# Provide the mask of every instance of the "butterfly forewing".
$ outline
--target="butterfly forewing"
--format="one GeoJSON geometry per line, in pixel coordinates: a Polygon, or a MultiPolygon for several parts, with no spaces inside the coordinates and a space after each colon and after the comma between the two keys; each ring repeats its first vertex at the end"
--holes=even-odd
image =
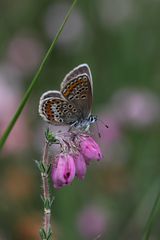
{"type": "Polygon", "coordinates": [[[80,65],[71,71],[64,79],[61,85],[61,92],[64,97],[65,98],[69,101],[74,103],[75,104],[77,109],[79,110],[81,114],[79,117],[82,120],[86,118],[90,114],[92,102],[92,78],[90,70],[87,64],[84,64],[80,65]]]}
{"type": "Polygon", "coordinates": [[[77,109],[80,113],[79,119],[82,120],[86,118],[90,114],[92,101],[91,86],[87,75],[85,74],[84,74],[67,82],[63,89],[61,89],[61,92],[65,99],[67,99],[70,103],[74,103],[77,109]]]}
{"type": "Polygon", "coordinates": [[[72,80],[72,79],[76,78],[81,75],[86,74],[88,76],[91,86],[92,91],[93,91],[93,87],[92,78],[91,72],[89,66],[86,64],[82,64],[78,66],[68,73],[63,80],[61,84],[61,89],[64,88],[64,87],[68,81],[72,80]]]}

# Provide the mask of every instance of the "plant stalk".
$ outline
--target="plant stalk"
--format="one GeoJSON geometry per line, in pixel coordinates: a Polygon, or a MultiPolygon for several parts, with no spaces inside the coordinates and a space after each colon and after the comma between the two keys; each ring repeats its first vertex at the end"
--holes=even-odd
{"type": "Polygon", "coordinates": [[[42,61],[30,84],[23,97],[15,113],[7,127],[5,131],[0,140],[0,150],[3,147],[7,139],[15,124],[20,115],[24,108],[36,84],[43,69],[51,53],[55,47],[55,43],[56,44],[63,29],[71,13],[73,8],[77,1],[78,0],[74,0],[65,17],[56,35],[51,44],[42,61]]]}
{"type": "MultiPolygon", "coordinates": [[[[49,203],[51,201],[50,197],[49,186],[48,173],[43,173],[41,172],[42,183],[43,193],[44,210],[44,223],[43,228],[47,235],[48,235],[50,230],[51,230],[51,208],[46,208],[45,204],[48,200],[49,203]]],[[[43,164],[46,168],[47,170],[50,166],[48,155],[49,143],[49,142],[46,141],[45,143],[43,157],[42,162],[43,164]]]]}

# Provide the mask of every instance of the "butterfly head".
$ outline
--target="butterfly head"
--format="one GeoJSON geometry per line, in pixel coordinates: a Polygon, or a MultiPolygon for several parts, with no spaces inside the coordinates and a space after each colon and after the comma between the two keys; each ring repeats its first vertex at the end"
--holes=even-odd
{"type": "Polygon", "coordinates": [[[84,119],[83,119],[79,121],[74,122],[71,126],[71,130],[73,128],[81,130],[85,132],[89,130],[90,125],[96,122],[97,120],[97,116],[90,115],[88,118],[84,119]]]}

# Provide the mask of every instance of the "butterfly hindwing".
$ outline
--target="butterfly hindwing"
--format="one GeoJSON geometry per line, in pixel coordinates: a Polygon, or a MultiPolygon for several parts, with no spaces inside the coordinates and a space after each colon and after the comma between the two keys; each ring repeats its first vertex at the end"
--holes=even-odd
{"type": "Polygon", "coordinates": [[[56,91],[50,91],[42,95],[40,102],[39,109],[39,111],[40,115],[47,121],[52,124],[56,125],[60,125],[71,124],[76,121],[78,120],[78,115],[77,117],[78,112],[74,104],[70,103],[66,100],[63,97],[60,92],[56,91]]]}

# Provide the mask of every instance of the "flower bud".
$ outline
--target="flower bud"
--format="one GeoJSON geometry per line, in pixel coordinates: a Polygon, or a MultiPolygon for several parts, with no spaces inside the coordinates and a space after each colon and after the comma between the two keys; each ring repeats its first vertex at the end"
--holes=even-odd
{"type": "Polygon", "coordinates": [[[76,169],[76,176],[81,180],[85,177],[86,171],[87,170],[86,167],[86,163],[84,158],[82,154],[80,153],[78,153],[78,154],[74,156],[75,165],[76,169]]]}
{"type": "Polygon", "coordinates": [[[88,164],[88,160],[98,160],[102,159],[102,155],[99,145],[95,142],[93,138],[89,136],[85,137],[81,137],[80,146],[81,153],[87,158],[87,162],[88,164]]]}
{"type": "Polygon", "coordinates": [[[53,166],[52,171],[52,178],[54,185],[55,188],[60,188],[71,183],[73,180],[75,176],[75,165],[73,157],[71,154],[66,154],[60,153],[56,158],[56,166],[53,166]]]}

